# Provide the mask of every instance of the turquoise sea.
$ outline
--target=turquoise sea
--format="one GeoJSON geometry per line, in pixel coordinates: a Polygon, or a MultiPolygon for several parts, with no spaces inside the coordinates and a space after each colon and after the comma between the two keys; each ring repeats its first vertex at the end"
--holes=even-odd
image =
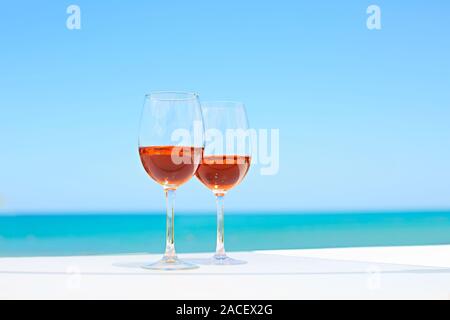
{"type": "MultiPolygon", "coordinates": [[[[437,244],[450,244],[450,211],[442,212],[394,212],[374,213],[298,214],[294,213],[276,214],[228,214],[225,221],[226,247],[228,251],[249,250],[371,246],[428,245],[437,244]]],[[[163,253],[164,242],[165,216],[156,214],[84,214],[38,215],[8,215],[0,216],[0,256],[36,256],[135,253],[142,252],[163,253]]],[[[176,230],[175,231],[177,252],[206,252],[215,250],[215,215],[193,214],[182,214],[175,217],[176,230]]]]}

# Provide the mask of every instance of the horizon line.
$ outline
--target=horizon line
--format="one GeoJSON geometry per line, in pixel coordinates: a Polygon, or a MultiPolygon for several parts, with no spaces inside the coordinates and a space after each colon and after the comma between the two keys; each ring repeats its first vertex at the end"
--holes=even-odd
{"type": "MultiPolygon", "coordinates": [[[[422,213],[450,213],[450,208],[433,209],[429,208],[425,209],[377,209],[350,209],[346,210],[342,209],[330,210],[295,210],[291,209],[287,210],[249,210],[241,211],[233,210],[227,211],[226,215],[291,215],[295,214],[300,215],[310,215],[315,214],[319,215],[354,214],[402,214],[409,213],[413,214],[422,213]]],[[[110,215],[165,215],[165,212],[160,210],[127,210],[114,211],[102,210],[95,210],[91,211],[87,210],[60,210],[62,211],[53,210],[45,211],[47,210],[31,211],[24,210],[22,211],[0,211],[0,217],[9,216],[67,216],[110,215]]],[[[189,210],[176,212],[176,215],[214,215],[217,213],[212,210],[189,210]]]]}

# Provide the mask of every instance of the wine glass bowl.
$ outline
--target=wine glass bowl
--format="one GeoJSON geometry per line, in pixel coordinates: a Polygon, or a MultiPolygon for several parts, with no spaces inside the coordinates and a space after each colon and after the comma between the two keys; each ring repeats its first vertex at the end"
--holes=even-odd
{"type": "Polygon", "coordinates": [[[215,194],[220,194],[225,195],[225,193],[240,183],[244,178],[250,167],[251,157],[247,156],[231,155],[233,156],[223,155],[204,155],[202,162],[196,173],[196,177],[209,189],[215,194]]]}

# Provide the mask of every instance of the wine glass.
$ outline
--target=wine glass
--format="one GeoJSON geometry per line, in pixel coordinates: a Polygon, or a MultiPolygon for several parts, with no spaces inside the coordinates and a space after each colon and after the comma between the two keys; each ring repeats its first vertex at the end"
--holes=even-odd
{"type": "Polygon", "coordinates": [[[230,258],[225,254],[224,239],[224,198],[227,192],[241,182],[246,175],[249,169],[251,161],[251,147],[247,116],[244,104],[240,102],[215,101],[202,103],[202,110],[205,129],[205,146],[202,161],[196,173],[196,177],[209,189],[213,192],[216,197],[217,213],[217,237],[216,252],[214,256],[206,262],[206,264],[227,265],[233,265],[246,263],[246,262],[230,258]]]}
{"type": "Polygon", "coordinates": [[[163,187],[165,193],[167,210],[166,215],[166,244],[165,253],[162,259],[157,262],[142,266],[149,269],[170,270],[195,269],[197,266],[179,259],[176,254],[174,240],[174,203],[176,189],[193,177],[200,163],[204,145],[202,112],[197,94],[180,92],[156,92],[145,96],[145,101],[141,121],[139,139],[139,153],[142,164],[149,176],[163,187]]]}

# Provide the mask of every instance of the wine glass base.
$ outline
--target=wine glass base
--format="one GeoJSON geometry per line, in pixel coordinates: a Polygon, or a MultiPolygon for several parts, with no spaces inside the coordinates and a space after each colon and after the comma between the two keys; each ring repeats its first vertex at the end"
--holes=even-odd
{"type": "Polygon", "coordinates": [[[182,260],[177,257],[163,257],[162,259],[153,263],[144,265],[141,267],[145,269],[156,270],[164,270],[168,271],[179,270],[190,270],[200,268],[196,265],[182,260]]]}
{"type": "Polygon", "coordinates": [[[245,264],[248,262],[241,260],[239,260],[231,258],[226,255],[214,255],[213,257],[207,260],[206,264],[211,265],[240,265],[245,264]]]}

